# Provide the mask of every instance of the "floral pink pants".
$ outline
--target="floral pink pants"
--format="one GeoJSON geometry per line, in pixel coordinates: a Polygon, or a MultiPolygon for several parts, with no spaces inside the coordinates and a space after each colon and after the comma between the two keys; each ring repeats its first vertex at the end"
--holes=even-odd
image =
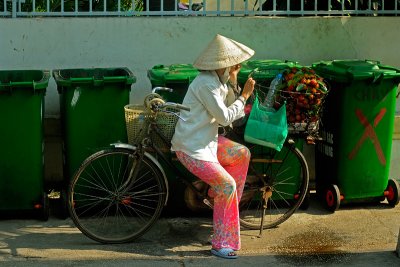
{"type": "Polygon", "coordinates": [[[218,141],[218,148],[217,155],[219,163],[197,160],[182,152],[177,151],[176,154],[181,163],[193,174],[211,186],[210,195],[214,197],[213,224],[214,232],[212,242],[212,247],[216,249],[225,248],[230,248],[235,250],[239,250],[241,246],[240,237],[240,229],[238,204],[241,198],[247,174],[250,158],[250,152],[247,147],[232,141],[220,135],[218,141]]]}

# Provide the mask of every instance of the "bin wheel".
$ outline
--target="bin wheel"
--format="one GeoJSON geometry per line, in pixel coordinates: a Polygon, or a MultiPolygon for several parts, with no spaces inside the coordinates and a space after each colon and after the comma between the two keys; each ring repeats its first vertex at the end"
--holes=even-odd
{"type": "Polygon", "coordinates": [[[339,209],[341,197],[340,195],[340,191],[337,185],[333,184],[332,184],[328,186],[325,191],[325,204],[328,211],[334,212],[339,209]]]}
{"type": "Polygon", "coordinates": [[[400,188],[399,184],[396,180],[392,179],[389,179],[387,188],[386,188],[385,192],[386,198],[388,202],[391,207],[395,207],[399,202],[400,194],[400,188]]]}

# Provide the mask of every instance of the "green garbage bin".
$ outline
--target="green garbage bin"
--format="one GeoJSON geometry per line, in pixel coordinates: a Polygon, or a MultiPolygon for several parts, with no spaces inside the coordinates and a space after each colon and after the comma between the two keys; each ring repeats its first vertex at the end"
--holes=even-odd
{"type": "MultiPolygon", "coordinates": [[[[181,103],[182,102],[190,84],[197,75],[200,72],[190,64],[174,64],[166,66],[167,65],[156,65],[149,70],[148,69],[147,75],[151,83],[152,87],[167,87],[173,89],[173,92],[163,91],[156,91],[164,100],[172,102],[181,103]]],[[[193,198],[193,194],[187,189],[186,185],[179,180],[176,175],[168,166],[161,162],[166,172],[170,188],[174,188],[174,194],[169,197],[168,204],[165,209],[166,213],[171,215],[180,214],[188,208],[194,210],[196,207],[185,204],[193,198]]],[[[189,176],[191,176],[191,174],[185,170],[185,168],[179,164],[177,160],[177,166],[189,176]]],[[[193,176],[193,181],[197,180],[193,176]]]]}
{"type": "Polygon", "coordinates": [[[63,142],[63,150],[64,164],[63,168],[65,185],[62,187],[66,190],[68,183],[82,162],[90,155],[96,151],[109,145],[114,142],[122,142],[127,143],[127,136],[125,122],[124,106],[129,104],[129,96],[132,84],[136,82],[136,78],[128,68],[93,68],[91,69],[69,69],[53,70],[53,76],[56,82],[60,101],[60,108],[63,142]]]}
{"type": "MultiPolygon", "coordinates": [[[[268,92],[271,81],[280,73],[288,69],[295,68],[299,69],[303,67],[297,62],[293,61],[286,60],[268,59],[266,60],[250,60],[246,61],[241,64],[242,66],[238,74],[238,84],[242,89],[250,74],[256,82],[256,89],[259,89],[258,94],[261,91],[265,93],[265,95],[258,95],[261,99],[265,98],[268,92]]],[[[234,123],[235,128],[234,130],[237,134],[241,136],[244,134],[245,126],[244,122],[247,121],[247,117],[243,119],[238,121],[234,123]]],[[[297,144],[299,149],[302,150],[304,142],[300,139],[296,139],[297,144]]],[[[248,102],[249,104],[254,99],[250,98],[248,102]]]]}
{"type": "Polygon", "coordinates": [[[50,72],[45,70],[15,70],[11,71],[0,71],[0,123],[2,127],[0,135],[0,146],[2,150],[0,154],[0,210],[13,212],[16,211],[34,211],[42,220],[47,220],[49,215],[48,202],[48,198],[45,191],[44,176],[44,153],[43,149],[44,139],[43,126],[44,104],[44,97],[50,76],[50,72]]]}
{"type": "Polygon", "coordinates": [[[187,91],[189,85],[194,78],[198,75],[199,71],[190,64],[174,64],[169,66],[161,65],[157,65],[150,69],[147,74],[149,78],[153,88],[158,86],[172,88],[173,92],[172,93],[165,91],[157,91],[165,100],[178,103],[182,103],[184,97],[187,91]]]}
{"type": "Polygon", "coordinates": [[[320,130],[323,140],[317,145],[316,154],[316,190],[328,209],[334,211],[338,209],[341,203],[351,202],[383,200],[386,195],[391,206],[398,203],[398,185],[396,181],[388,178],[390,163],[396,99],[396,89],[400,79],[400,71],[392,67],[382,65],[378,62],[366,60],[336,60],[315,63],[311,66],[316,72],[327,80],[331,89],[325,101],[320,130]]]}
{"type": "Polygon", "coordinates": [[[280,73],[284,70],[295,67],[300,68],[302,67],[299,63],[294,61],[284,60],[271,59],[269,60],[250,60],[246,61],[241,64],[242,65],[241,69],[238,74],[238,83],[241,88],[243,88],[244,84],[247,80],[250,75],[253,77],[257,84],[261,86],[261,88],[265,88],[269,87],[271,82],[276,76],[276,75],[280,73]]]}

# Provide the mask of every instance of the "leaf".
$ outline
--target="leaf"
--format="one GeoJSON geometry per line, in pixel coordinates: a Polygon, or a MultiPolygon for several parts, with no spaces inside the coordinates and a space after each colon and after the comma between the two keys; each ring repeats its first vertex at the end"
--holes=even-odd
{"type": "Polygon", "coordinates": [[[326,86],[323,82],[318,80],[317,83],[318,81],[319,87],[318,89],[323,92],[326,93],[328,90],[326,86]]]}
{"type": "Polygon", "coordinates": [[[297,85],[296,90],[297,91],[301,91],[305,89],[306,85],[301,83],[297,85]]]}

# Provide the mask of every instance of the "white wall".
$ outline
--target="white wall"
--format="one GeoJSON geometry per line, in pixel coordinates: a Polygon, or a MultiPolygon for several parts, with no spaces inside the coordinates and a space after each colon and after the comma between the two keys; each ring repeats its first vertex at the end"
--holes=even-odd
{"type": "MultiPolygon", "coordinates": [[[[34,18],[0,19],[0,69],[10,70],[15,69],[51,69],[101,67],[117,67],[126,66],[134,72],[138,79],[132,88],[131,101],[136,103],[141,102],[144,96],[152,87],[146,75],[147,70],[157,64],[192,63],[198,54],[217,32],[244,43],[253,48],[257,52],[253,59],[282,59],[294,60],[306,65],[321,60],[346,59],[376,59],[385,64],[400,68],[400,17],[328,17],[324,18],[318,17],[274,18],[266,17],[122,17],[118,18],[34,18]]],[[[58,96],[55,83],[52,78],[46,94],[46,117],[55,117],[59,115],[58,96]]]]}

